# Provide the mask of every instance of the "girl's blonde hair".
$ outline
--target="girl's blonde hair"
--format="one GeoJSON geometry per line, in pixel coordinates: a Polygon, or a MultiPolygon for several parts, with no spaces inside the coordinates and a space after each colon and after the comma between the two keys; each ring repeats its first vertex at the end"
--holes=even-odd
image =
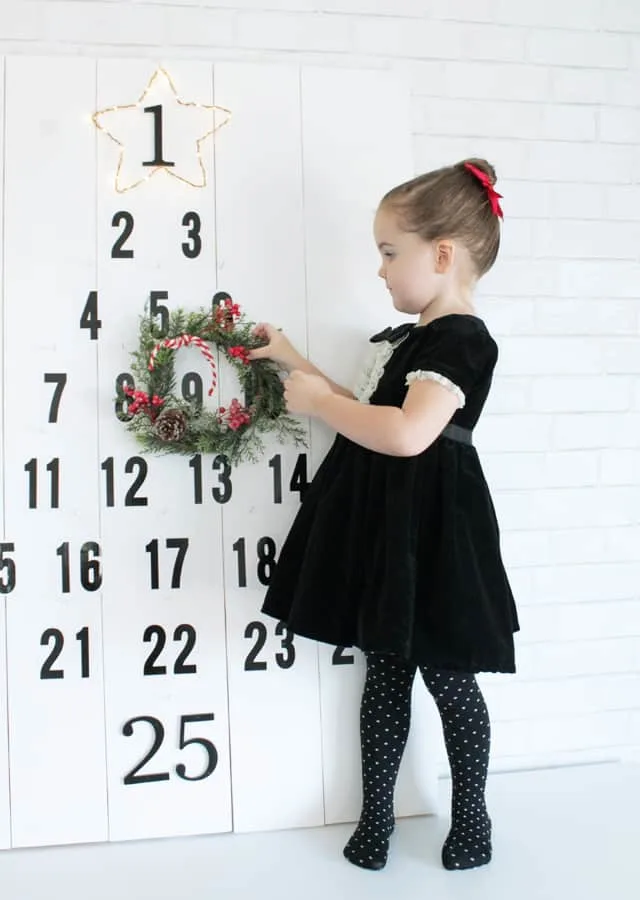
{"type": "Polygon", "coordinates": [[[404,230],[416,233],[427,242],[447,238],[458,241],[465,246],[469,253],[478,278],[488,272],[497,257],[500,244],[500,225],[491,205],[487,189],[474,174],[465,167],[465,163],[470,163],[486,175],[491,185],[496,183],[496,174],[492,165],[483,159],[467,159],[453,165],[423,174],[392,189],[383,197],[380,206],[394,211],[399,217],[401,226],[404,230]]]}

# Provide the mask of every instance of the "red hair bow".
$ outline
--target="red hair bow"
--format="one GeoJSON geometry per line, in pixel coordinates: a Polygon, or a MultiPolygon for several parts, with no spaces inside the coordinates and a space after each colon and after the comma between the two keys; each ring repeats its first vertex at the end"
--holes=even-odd
{"type": "Polygon", "coordinates": [[[479,180],[486,190],[488,196],[492,211],[498,217],[503,218],[503,212],[499,202],[503,195],[496,192],[487,174],[473,164],[467,162],[463,166],[469,171],[479,180]]]}

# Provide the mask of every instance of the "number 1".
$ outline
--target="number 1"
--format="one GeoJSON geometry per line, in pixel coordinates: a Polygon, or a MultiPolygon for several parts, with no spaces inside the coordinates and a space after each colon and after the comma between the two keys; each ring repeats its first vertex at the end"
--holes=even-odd
{"type": "Polygon", "coordinates": [[[150,107],[146,107],[143,112],[153,114],[154,120],[154,160],[147,162],[141,164],[146,167],[171,167],[175,166],[175,162],[168,162],[163,159],[163,115],[162,104],[150,107]]]}

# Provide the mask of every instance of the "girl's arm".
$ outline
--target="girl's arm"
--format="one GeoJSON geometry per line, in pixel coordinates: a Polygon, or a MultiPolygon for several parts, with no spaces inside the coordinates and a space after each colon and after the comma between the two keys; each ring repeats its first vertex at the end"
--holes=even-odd
{"type": "Polygon", "coordinates": [[[324,379],[335,393],[347,398],[354,399],[353,393],[330,379],[312,363],[299,353],[284,334],[273,326],[267,323],[260,323],[254,330],[256,334],[265,338],[268,343],[249,352],[249,359],[271,359],[289,372],[297,370],[307,374],[318,376],[324,379]]]}
{"type": "Polygon", "coordinates": [[[329,379],[325,374],[306,358],[299,354],[296,359],[292,361],[292,365],[286,367],[289,372],[297,370],[307,374],[315,375],[323,378],[329,385],[334,393],[342,397],[347,398],[355,402],[354,394],[346,388],[329,379]]]}
{"type": "Polygon", "coordinates": [[[320,379],[295,370],[287,380],[285,396],[290,411],[301,414],[313,415],[321,419],[330,427],[361,446],[379,453],[402,457],[414,456],[424,451],[439,435],[446,426],[459,406],[459,400],[451,391],[434,381],[418,381],[410,385],[402,408],[370,405],[335,394],[320,379]]]}

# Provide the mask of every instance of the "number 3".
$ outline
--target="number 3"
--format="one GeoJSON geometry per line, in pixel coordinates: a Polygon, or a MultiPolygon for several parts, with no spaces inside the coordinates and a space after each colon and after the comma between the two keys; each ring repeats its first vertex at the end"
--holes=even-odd
{"type": "Polygon", "coordinates": [[[186,213],[182,220],[182,225],[189,228],[187,235],[192,244],[185,242],[182,243],[182,250],[185,256],[190,259],[197,258],[200,254],[202,247],[202,240],[200,235],[201,227],[201,220],[199,214],[192,211],[186,213]]]}

